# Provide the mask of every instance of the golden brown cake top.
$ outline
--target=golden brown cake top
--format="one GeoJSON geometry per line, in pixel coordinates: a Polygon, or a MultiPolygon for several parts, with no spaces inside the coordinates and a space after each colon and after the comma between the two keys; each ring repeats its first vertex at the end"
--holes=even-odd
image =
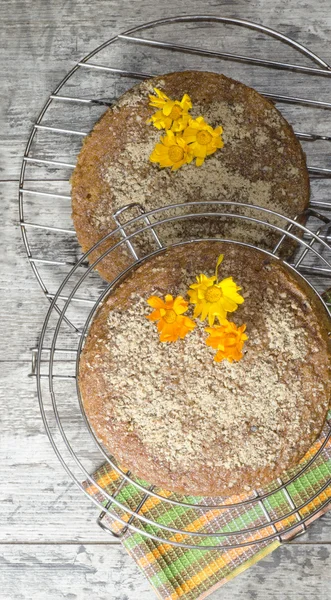
{"type": "MultiPolygon", "coordinates": [[[[304,155],[291,127],[271,102],[249,87],[219,74],[194,71],[187,71],[160,76],[141,83],[130,90],[104,115],[84,142],[72,179],[72,198],[73,218],[79,241],[85,251],[104,235],[114,228],[113,211],[132,202],[139,202],[146,211],[176,203],[223,200],[253,204],[293,217],[306,208],[309,198],[309,179],[304,155]],[[189,94],[193,105],[190,114],[195,118],[201,115],[213,127],[222,126],[224,146],[206,159],[202,166],[196,168],[194,161],[174,172],[167,168],[163,169],[148,160],[162,133],[147,121],[156,110],[149,105],[149,96],[157,86],[171,98],[181,99],[184,94],[189,94]]],[[[266,239],[265,230],[251,223],[249,227],[241,222],[229,219],[226,224],[209,226],[211,234],[221,232],[233,239],[242,239],[271,246],[276,238],[273,234],[266,239]]],[[[114,275],[114,265],[127,266],[128,259],[123,247],[98,266],[102,275],[109,279],[114,275]]],[[[182,224],[172,225],[162,229],[164,243],[190,237],[192,225],[186,230],[182,224]]],[[[201,233],[201,223],[194,226],[197,234],[201,233]]],[[[127,212],[126,219],[133,215],[127,212]]]]}
{"type": "Polygon", "coordinates": [[[326,331],[329,326],[322,304],[317,303],[310,291],[277,261],[267,261],[262,253],[240,246],[208,242],[170,249],[156,259],[143,265],[108,298],[92,325],[80,363],[80,386],[87,415],[96,433],[112,454],[135,473],[164,488],[186,493],[217,495],[236,493],[267,483],[298,462],[318,436],[326,416],[330,394],[330,359],[326,331]],[[218,363],[213,360],[215,352],[205,344],[207,323],[198,322],[197,327],[182,340],[172,343],[161,343],[155,325],[145,318],[151,311],[145,300],[152,294],[184,295],[198,272],[212,273],[219,252],[225,253],[221,277],[233,276],[240,284],[245,301],[229,318],[238,324],[246,323],[248,336],[242,360],[231,364],[226,361],[218,363]]]}

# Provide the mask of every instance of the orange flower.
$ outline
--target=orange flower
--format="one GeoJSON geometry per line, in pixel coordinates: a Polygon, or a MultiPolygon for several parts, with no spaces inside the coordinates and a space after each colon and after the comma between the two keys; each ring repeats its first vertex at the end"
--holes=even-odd
{"type": "Polygon", "coordinates": [[[160,342],[172,342],[176,341],[180,338],[182,339],[191,331],[195,328],[195,323],[189,318],[184,315],[188,308],[188,303],[180,295],[174,299],[172,295],[169,294],[165,296],[165,301],[156,296],[151,296],[146,302],[155,310],[146,318],[152,321],[158,321],[157,328],[160,334],[160,342]]]}
{"type": "Polygon", "coordinates": [[[211,347],[218,350],[214,358],[215,361],[220,362],[226,358],[229,362],[238,361],[243,357],[242,351],[244,343],[249,337],[244,333],[246,329],[246,324],[238,327],[232,322],[223,319],[221,326],[209,327],[205,329],[211,336],[206,340],[206,344],[211,347]]]}

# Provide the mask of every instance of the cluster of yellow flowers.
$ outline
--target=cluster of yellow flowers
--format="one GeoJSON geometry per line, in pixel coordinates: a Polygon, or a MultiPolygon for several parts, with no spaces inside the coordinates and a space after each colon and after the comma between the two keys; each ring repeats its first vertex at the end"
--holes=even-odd
{"type": "Polygon", "coordinates": [[[160,334],[160,342],[173,342],[183,338],[197,326],[194,321],[185,315],[191,302],[195,306],[193,316],[203,321],[208,317],[209,326],[204,330],[210,335],[206,340],[207,345],[217,350],[213,360],[220,362],[226,358],[229,362],[238,361],[243,357],[243,346],[248,337],[245,333],[246,325],[236,326],[233,322],[227,321],[227,312],[234,312],[245,299],[238,293],[241,289],[230,276],[218,282],[218,268],[225,255],[220,255],[216,265],[215,274],[211,277],[201,274],[196,277],[197,283],[191,284],[188,291],[189,303],[181,295],[174,299],[171,294],[166,295],[164,300],[156,296],[151,296],[146,302],[155,310],[146,318],[157,323],[157,328],[160,334]],[[215,319],[219,321],[219,325],[214,325],[215,319]]]}
{"type": "Polygon", "coordinates": [[[158,109],[147,122],[152,123],[158,130],[165,129],[165,134],[156,145],[150,157],[150,161],[159,164],[160,168],[170,167],[173,172],[185,164],[189,164],[195,159],[196,166],[201,166],[207,156],[211,155],[219,148],[223,148],[223,142],[221,136],[223,130],[221,126],[214,129],[200,116],[194,120],[189,114],[192,104],[190,97],[185,93],[181,101],[171,99],[163,92],[157,88],[153,88],[157,96],[150,95],[150,105],[158,109]]]}

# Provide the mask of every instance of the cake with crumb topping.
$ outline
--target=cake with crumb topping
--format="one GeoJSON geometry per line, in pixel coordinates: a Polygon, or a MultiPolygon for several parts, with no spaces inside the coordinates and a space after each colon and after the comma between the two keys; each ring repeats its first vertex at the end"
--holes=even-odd
{"type": "MultiPolygon", "coordinates": [[[[124,467],[151,483],[171,491],[187,494],[214,496],[228,496],[264,486],[298,463],[320,434],[328,411],[331,389],[330,367],[331,359],[329,337],[330,321],[323,303],[304,280],[279,260],[266,258],[266,254],[242,245],[209,241],[174,247],[147,261],[134,271],[108,296],[94,318],[80,359],[79,384],[85,411],[95,435],[108,451],[124,467]],[[238,324],[245,323],[248,339],[245,343],[243,358],[237,362],[215,362],[213,349],[205,344],[206,322],[197,321],[196,327],[184,338],[172,343],[161,343],[155,324],[147,319],[151,309],[146,300],[151,296],[184,296],[198,273],[213,274],[216,261],[220,253],[224,254],[222,277],[232,276],[240,285],[244,301],[237,312],[231,314],[231,320],[238,324]]],[[[192,305],[187,314],[192,317],[192,305]]]]}
{"type": "MultiPolygon", "coordinates": [[[[304,211],[309,201],[309,180],[304,152],[291,127],[272,103],[253,89],[220,74],[196,71],[187,71],[162,75],[143,82],[126,92],[102,117],[84,141],[72,178],[72,215],[79,242],[85,252],[104,236],[115,228],[113,212],[131,203],[139,203],[147,211],[177,203],[218,201],[222,200],[261,206],[291,218],[304,211]],[[200,114],[214,128],[223,127],[223,147],[212,155],[198,168],[194,163],[184,165],[175,172],[149,161],[151,154],[160,137],[160,131],[148,121],[155,111],[148,99],[156,87],[173,99],[188,94],[192,102],[191,116],[196,119],[200,114]]],[[[203,221],[196,219],[188,223],[174,222],[157,230],[165,245],[184,239],[192,239],[206,236],[242,240],[270,249],[278,240],[279,234],[267,232],[263,226],[232,218],[203,221]]],[[[111,280],[130,264],[132,258],[123,244],[104,258],[97,268],[104,279],[111,280]]],[[[137,252],[145,255],[150,239],[135,238],[137,252]]],[[[112,238],[89,256],[93,261],[117,239],[112,238]]],[[[284,227],[284,221],[264,215],[270,222],[284,227]]],[[[127,220],[137,215],[134,209],[122,216],[127,220]]],[[[245,214],[256,217],[256,212],[246,209],[245,214]]]]}

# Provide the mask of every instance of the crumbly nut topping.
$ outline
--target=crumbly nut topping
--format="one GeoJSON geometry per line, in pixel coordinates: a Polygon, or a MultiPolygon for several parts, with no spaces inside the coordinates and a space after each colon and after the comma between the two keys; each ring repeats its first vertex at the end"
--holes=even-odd
{"type": "Polygon", "coordinates": [[[112,189],[114,194],[114,205],[115,209],[127,203],[128,193],[132,201],[142,203],[148,211],[155,207],[155,193],[160,201],[160,206],[165,206],[184,200],[189,201],[192,197],[201,198],[205,201],[212,200],[219,194],[221,198],[226,195],[229,200],[239,197],[245,202],[262,206],[268,206],[271,199],[271,182],[259,180],[253,183],[238,173],[231,171],[220,163],[218,156],[211,156],[205,164],[198,168],[190,168],[190,165],[185,165],[175,174],[168,171],[159,169],[155,171],[156,167],[149,168],[148,159],[158,139],[158,134],[153,132],[147,142],[129,143],[116,164],[110,165],[104,175],[112,189]],[[143,187],[141,184],[144,171],[146,176],[143,187]],[[157,191],[162,189],[162,194],[157,191]]]}
{"type": "MultiPolygon", "coordinates": [[[[109,198],[100,199],[92,216],[97,226],[108,230],[112,225],[112,212],[130,202],[138,202],[148,210],[154,209],[156,204],[160,207],[195,200],[223,200],[247,203],[272,209],[283,214],[284,195],[289,203],[296,203],[297,199],[294,195],[294,188],[289,189],[278,176],[278,171],[267,164],[261,164],[261,159],[253,160],[251,156],[247,157],[250,165],[248,172],[241,172],[238,168],[242,162],[228,163],[227,148],[232,147],[232,160],[240,148],[244,139],[253,137],[253,145],[259,152],[270,143],[270,128],[277,129],[277,134],[272,143],[283,150],[281,131],[284,125],[280,116],[272,110],[266,112],[264,125],[255,128],[253,134],[246,119],[245,106],[239,103],[216,102],[208,106],[203,106],[195,103],[191,112],[193,119],[203,113],[208,122],[214,127],[221,124],[223,128],[224,148],[211,157],[198,169],[186,164],[175,173],[150,164],[149,157],[160,136],[160,132],[151,126],[144,130],[137,128],[136,110],[127,118],[127,128],[130,133],[129,138],[120,154],[103,169],[102,176],[111,191],[112,199],[112,211],[109,211],[109,198]]],[[[235,220],[228,220],[226,229],[233,239],[239,239],[246,227],[245,237],[249,242],[261,237],[261,229],[252,223],[247,229],[247,222],[235,220]]],[[[129,106],[134,109],[147,99],[152,90],[151,84],[147,82],[138,88],[133,88],[130,93],[121,99],[116,110],[120,110],[121,106],[129,106]]],[[[181,239],[186,224],[178,223],[163,227],[162,232],[164,241],[181,239]]],[[[282,165],[283,176],[286,170],[289,180],[297,179],[300,184],[299,170],[293,166],[289,157],[286,165],[282,165]]],[[[204,233],[205,227],[196,224],[196,236],[204,233]]],[[[285,225],[277,219],[264,215],[268,220],[279,225],[285,225]]],[[[254,217],[258,216],[255,210],[251,212],[254,217]]]]}
{"type": "MultiPolygon", "coordinates": [[[[307,393],[313,402],[320,395],[324,388],[318,374],[308,360],[311,344],[306,326],[300,317],[300,301],[286,293],[275,294],[275,289],[269,288],[262,298],[254,298],[248,291],[239,321],[246,321],[249,340],[245,343],[245,357],[238,363],[214,363],[212,350],[205,345],[205,323],[201,323],[182,341],[170,344],[160,342],[155,326],[146,319],[149,309],[144,298],[136,294],[131,297],[131,307],[124,312],[114,307],[109,313],[107,339],[91,370],[96,366],[102,370],[108,398],[106,418],[115,417],[118,426],[138,437],[151,455],[156,455],[174,471],[179,467],[188,470],[193,463],[228,469],[273,467],[286,458],[294,443],[300,446],[312,432],[312,422],[306,418],[307,393]]],[[[183,271],[182,285],[176,293],[183,294],[194,276],[183,271]]],[[[326,406],[321,404],[320,410],[325,412],[326,406]]],[[[321,349],[316,341],[316,351],[321,349]]],[[[237,314],[232,321],[239,320],[237,314]]],[[[242,284],[245,291],[245,280],[242,284]]]]}

